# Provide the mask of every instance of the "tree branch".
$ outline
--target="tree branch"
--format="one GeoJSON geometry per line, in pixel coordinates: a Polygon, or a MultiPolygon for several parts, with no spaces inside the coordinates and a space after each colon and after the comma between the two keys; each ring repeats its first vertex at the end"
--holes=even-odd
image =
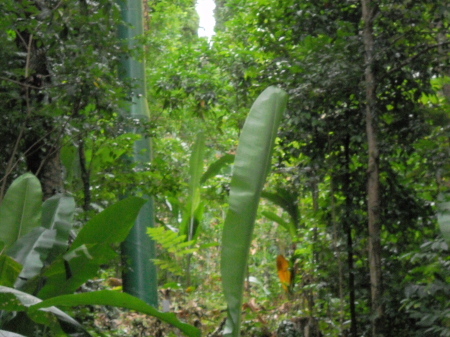
{"type": "Polygon", "coordinates": [[[39,87],[31,85],[15,80],[11,79],[6,77],[0,76],[0,80],[3,80],[11,82],[20,86],[25,87],[30,89],[41,90],[43,89],[43,87],[39,87]]]}
{"type": "Polygon", "coordinates": [[[408,58],[403,62],[402,63],[386,72],[386,74],[380,78],[380,81],[386,77],[400,70],[405,66],[409,64],[419,57],[420,56],[429,51],[435,48],[438,48],[445,45],[449,45],[450,41],[446,41],[446,42],[439,43],[432,45],[428,46],[420,51],[418,52],[414,55],[408,58]]]}

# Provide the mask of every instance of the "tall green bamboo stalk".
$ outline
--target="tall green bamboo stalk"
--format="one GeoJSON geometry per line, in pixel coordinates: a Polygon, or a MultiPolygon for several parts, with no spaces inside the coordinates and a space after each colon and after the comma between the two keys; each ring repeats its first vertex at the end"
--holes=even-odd
{"type": "MultiPolygon", "coordinates": [[[[154,209],[152,197],[148,197],[148,202],[143,206],[131,231],[122,246],[122,257],[125,264],[123,272],[123,291],[137,297],[156,308],[158,303],[157,294],[157,285],[156,268],[152,261],[155,257],[155,245],[146,232],[146,228],[154,226],[154,209]]],[[[123,80],[131,80],[133,84],[133,90],[130,94],[130,98],[125,107],[125,113],[132,118],[145,122],[149,120],[149,111],[146,96],[145,69],[144,61],[129,57],[124,57],[121,61],[119,68],[119,78],[123,80]]],[[[121,10],[121,18],[125,24],[118,27],[118,35],[129,48],[143,49],[143,46],[139,46],[135,38],[144,33],[142,0],[117,0],[121,10]]],[[[151,141],[143,134],[141,139],[134,143],[134,154],[131,160],[139,166],[151,161],[151,141]]]]}

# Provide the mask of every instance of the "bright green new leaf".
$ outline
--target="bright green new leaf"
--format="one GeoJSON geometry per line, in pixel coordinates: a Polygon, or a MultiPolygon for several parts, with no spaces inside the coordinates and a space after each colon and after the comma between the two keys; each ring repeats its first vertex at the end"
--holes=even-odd
{"type": "Polygon", "coordinates": [[[447,201],[447,200],[443,194],[440,194],[438,198],[438,207],[437,218],[440,229],[445,240],[448,245],[450,246],[450,201],[447,201]]]}
{"type": "Polygon", "coordinates": [[[49,299],[35,305],[31,309],[32,312],[38,309],[49,308],[56,306],[68,306],[91,305],[104,305],[121,307],[140,312],[157,318],[178,328],[188,336],[195,337],[200,337],[200,330],[188,324],[180,322],[174,313],[162,313],[157,310],[143,301],[129,294],[105,290],[101,291],[69,295],[65,295],[49,299]]]}
{"type": "Polygon", "coordinates": [[[254,103],[246,120],[240,137],[235,159],[229,199],[229,207],[224,226],[222,242],[221,267],[222,282],[225,298],[228,305],[228,317],[223,336],[240,336],[241,311],[244,281],[247,268],[247,261],[259,200],[264,183],[271,164],[271,156],[278,126],[287,104],[287,94],[279,88],[269,87],[260,95],[254,103]]]}
{"type": "Polygon", "coordinates": [[[20,273],[22,268],[21,264],[17,262],[9,256],[5,255],[0,255],[0,285],[9,287],[13,287],[15,281],[20,273]]]}
{"type": "Polygon", "coordinates": [[[6,194],[0,206],[0,241],[4,242],[6,249],[22,236],[26,234],[36,227],[40,225],[41,216],[42,194],[41,186],[39,181],[33,174],[27,173],[13,181],[6,194]]]}

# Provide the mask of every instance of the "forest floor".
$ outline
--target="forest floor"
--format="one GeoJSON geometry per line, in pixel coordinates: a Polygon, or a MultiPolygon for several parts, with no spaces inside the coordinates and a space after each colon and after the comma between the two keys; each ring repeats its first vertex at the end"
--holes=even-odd
{"type": "MultiPolygon", "coordinates": [[[[289,301],[285,294],[280,293],[280,295],[270,300],[259,300],[254,297],[249,299],[243,305],[241,332],[242,336],[257,337],[269,337],[302,336],[308,319],[291,313],[298,312],[298,301],[289,301]]],[[[124,336],[139,337],[143,336],[164,337],[177,337],[183,335],[179,330],[150,316],[113,307],[90,306],[76,309],[75,314],[77,319],[90,329],[93,335],[115,337],[124,336]]],[[[170,305],[170,311],[175,313],[180,320],[197,327],[201,330],[202,336],[213,337],[221,337],[226,315],[226,308],[222,297],[213,293],[207,294],[203,292],[178,290],[165,290],[160,292],[159,302],[161,306],[165,301],[165,306],[170,305]]],[[[101,283],[97,283],[100,288],[105,287],[101,283]]]]}

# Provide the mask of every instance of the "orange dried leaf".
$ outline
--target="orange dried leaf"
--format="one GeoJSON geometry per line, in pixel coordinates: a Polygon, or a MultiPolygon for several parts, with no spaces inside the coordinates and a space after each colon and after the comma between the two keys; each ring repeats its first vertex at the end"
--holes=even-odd
{"type": "Polygon", "coordinates": [[[285,259],[283,255],[278,255],[276,260],[277,266],[278,275],[281,283],[284,290],[287,291],[287,287],[290,285],[291,279],[291,273],[289,270],[289,264],[287,260],[285,259]]]}

